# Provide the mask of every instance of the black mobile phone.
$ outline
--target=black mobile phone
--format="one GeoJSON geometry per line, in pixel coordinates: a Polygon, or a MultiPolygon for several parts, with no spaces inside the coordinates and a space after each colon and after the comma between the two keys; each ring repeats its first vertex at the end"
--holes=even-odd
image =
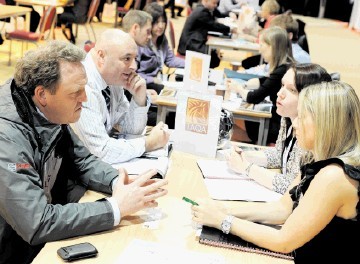
{"type": "Polygon", "coordinates": [[[63,247],[57,250],[58,255],[64,260],[69,262],[74,261],[80,259],[93,257],[97,256],[98,252],[96,248],[91,243],[85,242],[86,243],[81,243],[63,247]]]}

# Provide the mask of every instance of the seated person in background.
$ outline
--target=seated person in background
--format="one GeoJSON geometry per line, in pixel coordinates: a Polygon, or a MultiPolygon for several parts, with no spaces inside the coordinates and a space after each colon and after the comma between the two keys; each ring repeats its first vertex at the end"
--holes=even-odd
{"type": "Polygon", "coordinates": [[[243,5],[248,3],[248,0],[219,0],[219,3],[217,9],[219,13],[220,13],[222,17],[228,17],[230,12],[234,9],[240,9],[242,6],[243,5]]]}
{"type": "MultiPolygon", "coordinates": [[[[310,63],[311,61],[310,55],[305,51],[297,44],[298,36],[298,32],[299,26],[297,21],[292,17],[291,12],[286,12],[286,13],[278,15],[272,19],[271,24],[270,22],[270,27],[277,26],[284,28],[287,32],[290,40],[291,40],[293,56],[297,63],[310,63]]],[[[248,69],[243,72],[247,73],[260,75],[267,76],[269,69],[269,64],[261,64],[263,65],[256,66],[248,69]]],[[[257,56],[253,56],[253,58],[257,57],[260,64],[261,56],[257,54],[257,56]]]]}
{"type": "Polygon", "coordinates": [[[147,96],[145,80],[136,73],[136,68],[137,45],[130,35],[118,29],[107,29],[101,35],[95,46],[90,51],[83,62],[88,79],[87,85],[85,87],[88,98],[87,102],[83,103],[83,110],[80,119],[72,125],[76,133],[92,153],[104,161],[111,164],[128,161],[133,158],[141,156],[146,151],[151,151],[165,146],[170,138],[167,130],[167,125],[160,123],[153,128],[149,136],[126,140],[118,137],[119,133],[124,134],[141,135],[145,128],[147,120],[147,113],[151,102],[147,96]],[[129,91],[132,96],[130,103],[124,94],[125,89],[129,91]]]}
{"type": "MultiPolygon", "coordinates": [[[[32,11],[30,13],[30,31],[32,32],[36,32],[37,29],[41,18],[40,14],[32,7],[34,6],[24,5],[18,5],[20,6],[24,6],[32,9],[32,11]]],[[[13,0],[5,0],[6,5],[13,5],[13,6],[17,5],[15,1],[13,0]]],[[[10,22],[10,18],[8,21],[10,22]]],[[[4,20],[7,21],[7,19],[4,20]]],[[[0,20],[0,21],[4,21],[2,20],[0,20]]],[[[1,38],[1,34],[0,36],[1,38]]]]}
{"type": "Polygon", "coordinates": [[[261,203],[257,202],[235,203],[226,208],[221,202],[210,200],[197,200],[198,206],[192,206],[193,221],[197,223],[223,230],[250,242],[258,246],[276,252],[287,253],[294,252],[294,263],[330,263],[336,259],[340,259],[344,263],[351,263],[358,255],[358,243],[353,243],[360,235],[359,197],[360,165],[360,101],[354,89],[347,84],[337,81],[332,81],[310,86],[302,90],[299,97],[298,116],[293,122],[299,146],[306,151],[301,172],[296,178],[285,194],[277,201],[261,203]],[[229,219],[230,226],[227,230],[222,228],[222,223],[225,218],[229,219]],[[281,229],[275,229],[269,225],[281,225],[281,229]]]}
{"type": "Polygon", "coordinates": [[[268,148],[262,151],[247,151],[243,152],[241,148],[236,147],[231,152],[230,158],[228,161],[229,167],[237,173],[245,173],[251,178],[268,188],[279,193],[284,194],[293,180],[298,174],[300,170],[300,160],[303,152],[299,147],[292,123],[298,115],[297,109],[299,94],[302,89],[312,84],[316,84],[324,81],[329,82],[331,78],[324,68],[316,64],[294,64],[288,70],[282,79],[282,86],[277,95],[277,104],[276,111],[281,117],[281,126],[275,147],[268,148]],[[270,170],[275,168],[280,169],[280,173],[270,170]]]}
{"type": "MultiPolygon", "coordinates": [[[[280,10],[280,6],[276,0],[266,0],[262,3],[260,12],[257,14],[259,15],[258,20],[258,25],[256,25],[256,28],[244,28],[238,32],[238,36],[249,41],[255,42],[259,42],[259,35],[263,29],[266,29],[270,27],[270,23],[273,18],[278,14],[280,10]]],[[[245,67],[243,68],[248,68],[252,66],[247,66],[249,67],[245,67]]],[[[254,26],[253,24],[250,25],[254,26]]],[[[240,27],[241,29],[241,24],[240,27]]],[[[251,65],[254,66],[256,65],[251,65]]]]}
{"type": "MultiPolygon", "coordinates": [[[[123,17],[122,26],[123,30],[129,34],[133,38],[136,43],[138,47],[142,47],[147,46],[152,36],[151,34],[152,22],[152,16],[148,13],[144,11],[138,10],[131,10],[123,17]]],[[[151,97],[152,101],[156,101],[157,93],[155,90],[147,88],[147,94],[151,97]]],[[[125,95],[130,102],[131,99],[131,95],[129,91],[125,90],[125,95]]],[[[139,55],[139,49],[138,54],[136,60],[138,64],[140,60],[139,55]]],[[[137,64],[137,69],[139,66],[137,64]]]]}
{"type": "Polygon", "coordinates": [[[82,64],[85,54],[81,48],[64,41],[53,41],[39,48],[30,50],[17,62],[14,78],[0,88],[0,124],[1,128],[0,145],[0,184],[1,188],[0,205],[0,259],[2,263],[31,263],[45,243],[109,230],[117,226],[122,218],[143,209],[156,206],[156,199],[168,193],[162,188],[167,184],[165,180],[150,180],[156,174],[156,170],[151,170],[141,175],[130,183],[127,173],[122,169],[116,170],[93,155],[88,150],[74,133],[68,124],[78,120],[82,111],[82,104],[88,99],[84,89],[87,81],[86,73],[82,64]],[[110,197],[93,202],[77,203],[87,189],[110,194],[110,197]]]}
{"type": "Polygon", "coordinates": [[[89,0],[68,0],[68,4],[74,3],[72,4],[74,5],[66,6],[64,8],[64,12],[58,15],[58,24],[61,25],[62,31],[64,35],[71,43],[75,44],[76,40],[72,30],[72,27],[73,23],[82,23],[86,22],[87,18],[87,15],[91,1],[89,0]]]}
{"type": "MultiPolygon", "coordinates": [[[[202,0],[187,18],[180,37],[178,48],[178,53],[182,55],[186,55],[186,50],[194,51],[206,54],[207,52],[207,48],[206,44],[208,36],[208,31],[216,31],[221,33],[226,34],[230,33],[230,27],[224,25],[215,21],[215,16],[214,18],[213,12],[217,6],[219,0],[202,0]]],[[[210,68],[214,68],[219,66],[220,62],[220,58],[218,54],[217,50],[212,50],[211,57],[210,68]]]]}
{"type": "Polygon", "coordinates": [[[152,36],[151,34],[152,22],[152,16],[146,12],[145,11],[137,10],[129,10],[123,18],[122,24],[122,28],[125,32],[129,33],[139,47],[143,47],[147,45],[150,40],[152,36]]]}
{"type": "Polygon", "coordinates": [[[168,41],[165,34],[165,30],[167,25],[167,17],[164,8],[156,2],[145,5],[144,10],[152,16],[152,29],[151,31],[152,37],[147,46],[139,47],[138,61],[139,65],[137,73],[146,80],[147,88],[149,89],[153,89],[159,94],[164,86],[162,83],[163,78],[162,77],[164,65],[170,68],[184,68],[185,64],[185,60],[182,58],[176,57],[169,46],[168,41]]]}
{"type": "MultiPolygon", "coordinates": [[[[265,62],[269,63],[269,76],[259,78],[251,79],[244,84],[240,84],[235,80],[228,79],[228,89],[239,94],[244,101],[250,104],[257,104],[262,102],[268,95],[273,105],[271,111],[272,116],[270,120],[269,131],[267,140],[267,144],[275,144],[280,128],[280,117],[276,111],[276,104],[277,94],[281,87],[281,80],[288,68],[294,61],[291,49],[291,44],[286,31],[279,27],[270,27],[262,32],[260,36],[260,47],[259,51],[265,62]]],[[[240,119],[235,120],[234,134],[232,140],[239,141],[251,141],[255,143],[258,139],[259,124],[251,121],[244,121],[240,119]]]]}
{"type": "MultiPolygon", "coordinates": [[[[257,104],[261,102],[267,97],[269,96],[273,105],[271,110],[272,116],[270,120],[267,144],[275,144],[280,128],[280,117],[276,111],[276,106],[277,94],[281,87],[281,80],[288,68],[290,64],[295,63],[292,55],[291,44],[286,31],[279,27],[272,27],[263,31],[260,37],[260,47],[259,51],[263,57],[265,62],[269,62],[270,72],[269,77],[263,77],[259,79],[251,79],[244,84],[240,84],[235,80],[228,79],[228,88],[234,92],[238,93],[245,102],[252,104],[257,104]]],[[[232,140],[239,141],[249,141],[256,142],[258,139],[258,133],[259,125],[260,124],[248,121],[244,121],[240,119],[235,119],[234,134],[232,140]]]]}

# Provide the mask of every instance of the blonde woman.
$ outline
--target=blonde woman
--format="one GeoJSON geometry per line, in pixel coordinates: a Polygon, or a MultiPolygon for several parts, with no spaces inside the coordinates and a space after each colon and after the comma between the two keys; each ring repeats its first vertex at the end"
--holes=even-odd
{"type": "Polygon", "coordinates": [[[197,200],[199,206],[192,206],[193,220],[204,225],[214,227],[233,234],[268,250],[285,253],[295,251],[294,258],[294,263],[329,263],[335,260],[339,260],[343,263],[352,263],[358,256],[358,243],[356,243],[360,233],[359,195],[360,167],[360,101],[354,89],[347,84],[337,81],[318,84],[304,89],[300,93],[298,109],[298,116],[294,122],[294,126],[300,147],[307,151],[304,157],[306,164],[301,168],[301,172],[287,192],[277,201],[265,203],[238,203],[232,207],[226,208],[218,202],[210,200],[197,200]],[[278,230],[264,224],[283,225],[278,230]],[[225,219],[229,220],[229,229],[223,224],[225,219]]]}
{"type": "MultiPolygon", "coordinates": [[[[269,144],[274,144],[276,141],[280,127],[280,117],[276,111],[276,104],[277,94],[281,87],[281,80],[288,68],[294,61],[292,51],[291,43],[288,37],[286,30],[279,27],[272,27],[263,31],[260,37],[260,48],[259,50],[265,62],[269,63],[269,76],[267,77],[252,79],[244,84],[239,84],[237,81],[229,79],[228,84],[229,89],[241,96],[243,100],[251,104],[257,104],[261,102],[268,96],[273,104],[272,111],[272,116],[270,120],[269,132],[267,142],[269,144]]],[[[234,130],[234,135],[233,140],[240,141],[249,141],[256,142],[258,133],[258,123],[248,122],[244,122],[241,120],[237,120],[234,130]]]]}

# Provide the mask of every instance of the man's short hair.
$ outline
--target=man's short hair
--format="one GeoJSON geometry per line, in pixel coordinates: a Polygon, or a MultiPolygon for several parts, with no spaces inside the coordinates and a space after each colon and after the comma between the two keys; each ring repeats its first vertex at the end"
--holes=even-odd
{"type": "Polygon", "coordinates": [[[298,37],[299,25],[297,21],[292,17],[291,12],[287,12],[276,16],[271,20],[270,24],[271,28],[273,26],[278,26],[285,29],[288,33],[292,33],[293,35],[292,41],[297,41],[298,37]]]}
{"type": "Polygon", "coordinates": [[[144,27],[147,23],[148,21],[152,22],[152,16],[148,13],[144,11],[138,10],[129,10],[123,18],[122,25],[122,27],[125,32],[129,32],[131,28],[134,24],[138,24],[140,27],[140,28],[144,27]]]}
{"type": "Polygon", "coordinates": [[[54,40],[38,48],[28,51],[23,58],[18,61],[15,67],[14,81],[19,88],[24,90],[32,96],[36,87],[40,85],[44,86],[45,89],[49,89],[51,93],[55,93],[57,85],[61,77],[60,72],[60,62],[80,63],[84,59],[86,54],[84,50],[66,41],[54,40]]]}

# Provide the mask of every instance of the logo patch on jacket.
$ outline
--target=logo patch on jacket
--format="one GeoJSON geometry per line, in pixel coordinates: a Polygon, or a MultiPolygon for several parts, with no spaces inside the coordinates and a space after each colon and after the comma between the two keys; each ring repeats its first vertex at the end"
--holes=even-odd
{"type": "Polygon", "coordinates": [[[15,172],[21,169],[28,169],[30,168],[30,164],[26,163],[8,163],[8,170],[11,171],[15,172]]]}

